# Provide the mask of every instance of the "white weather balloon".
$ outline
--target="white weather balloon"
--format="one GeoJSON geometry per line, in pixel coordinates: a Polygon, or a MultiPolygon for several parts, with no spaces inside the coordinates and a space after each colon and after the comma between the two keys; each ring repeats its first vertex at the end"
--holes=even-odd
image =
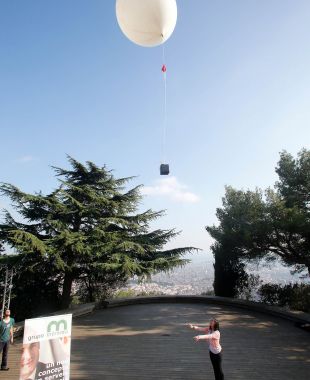
{"type": "Polygon", "coordinates": [[[122,31],[128,39],[137,44],[146,47],[152,47],[164,43],[172,34],[176,25],[177,17],[177,7],[176,0],[116,0],[116,14],[118,23],[122,31]]]}

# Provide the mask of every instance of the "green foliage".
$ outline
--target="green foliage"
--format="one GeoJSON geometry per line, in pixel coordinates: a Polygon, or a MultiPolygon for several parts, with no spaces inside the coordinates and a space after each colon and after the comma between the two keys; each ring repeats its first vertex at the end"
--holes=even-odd
{"type": "Polygon", "coordinates": [[[201,295],[204,296],[214,296],[215,294],[213,290],[209,290],[207,291],[202,293],[201,295]]]}
{"type": "Polygon", "coordinates": [[[247,277],[244,263],[241,262],[235,254],[233,249],[229,245],[219,244],[214,244],[212,248],[214,255],[215,259],[214,268],[214,281],[213,285],[215,294],[217,296],[227,297],[231,297],[235,298],[243,290],[247,277]]]}
{"type": "Polygon", "coordinates": [[[215,242],[211,248],[215,256],[215,291],[217,295],[229,294],[233,295],[242,292],[242,285],[248,281],[247,276],[244,272],[244,264],[249,261],[264,258],[271,260],[278,258],[295,272],[301,272],[306,270],[310,273],[310,157],[310,151],[303,149],[295,159],[286,152],[282,152],[276,171],[280,177],[275,189],[249,191],[237,190],[227,186],[222,207],[217,209],[216,214],[220,224],[206,227],[210,235],[214,238],[215,242]]]}
{"type": "Polygon", "coordinates": [[[284,150],[280,155],[280,160],[276,169],[276,171],[279,177],[279,180],[276,184],[279,194],[285,199],[287,207],[293,207],[295,206],[309,214],[310,209],[310,191],[309,193],[310,185],[310,150],[304,149],[298,153],[298,155],[296,159],[290,154],[284,150]]]}
{"type": "Polygon", "coordinates": [[[62,307],[68,307],[72,294],[72,284],[89,293],[87,299],[92,300],[97,297],[98,290],[103,291],[135,275],[141,278],[146,277],[159,271],[167,271],[172,268],[187,263],[182,257],[185,253],[195,250],[191,247],[168,250],[164,249],[165,244],[178,234],[175,230],[150,230],[150,223],[164,214],[150,210],[141,213],[137,212],[141,198],[139,186],[126,191],[126,187],[131,178],[117,178],[105,167],[99,167],[90,161],[84,165],[69,156],[70,169],[53,168],[61,184],[49,195],[24,193],[14,185],[4,183],[0,187],[2,194],[10,198],[15,209],[19,214],[21,221],[16,221],[8,211],[3,214],[4,220],[0,226],[0,243],[8,245],[16,251],[22,270],[29,268],[38,276],[42,275],[42,264],[47,268],[47,276],[51,274],[61,287],[62,307]]]}
{"type": "Polygon", "coordinates": [[[114,293],[112,297],[115,298],[131,298],[136,297],[136,292],[132,289],[127,289],[125,290],[120,290],[114,293]]]}
{"type": "Polygon", "coordinates": [[[76,294],[80,302],[86,303],[89,302],[95,302],[106,299],[111,297],[115,289],[125,285],[126,281],[121,273],[116,272],[114,273],[103,273],[103,274],[98,271],[93,271],[84,274],[86,275],[81,277],[78,290],[76,294]]]}
{"type": "Polygon", "coordinates": [[[261,286],[258,293],[259,293],[262,302],[270,305],[274,305],[282,307],[286,307],[292,310],[298,310],[306,312],[310,312],[310,284],[302,284],[293,283],[282,286],[278,284],[265,284],[261,286]]]}
{"type": "Polygon", "coordinates": [[[61,299],[57,273],[49,266],[49,262],[43,259],[39,262],[30,254],[26,257],[22,254],[18,255],[4,255],[0,257],[0,264],[6,264],[10,269],[14,267],[13,286],[11,296],[11,303],[10,307],[14,312],[14,318],[19,321],[54,311],[60,308],[60,303],[61,299]]]}
{"type": "Polygon", "coordinates": [[[147,292],[145,291],[136,291],[132,289],[125,289],[117,291],[113,294],[112,298],[130,298],[139,297],[156,296],[163,295],[163,293],[154,291],[147,292]]]}
{"type": "Polygon", "coordinates": [[[257,301],[257,294],[260,287],[262,283],[262,281],[259,275],[255,275],[251,273],[246,273],[243,283],[238,293],[238,298],[247,300],[248,301],[257,301]]]}
{"type": "Polygon", "coordinates": [[[46,279],[43,273],[42,274],[24,271],[16,278],[14,278],[14,286],[12,290],[12,295],[10,308],[14,311],[14,317],[19,321],[52,312],[59,309],[61,305],[61,299],[58,284],[54,279],[46,279]]]}

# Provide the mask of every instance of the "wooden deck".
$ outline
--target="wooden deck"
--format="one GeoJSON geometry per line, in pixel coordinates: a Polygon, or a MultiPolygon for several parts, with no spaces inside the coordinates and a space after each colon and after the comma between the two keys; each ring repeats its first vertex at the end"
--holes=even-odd
{"type": "MultiPolygon", "coordinates": [[[[214,379],[206,342],[195,343],[192,338],[195,333],[184,325],[188,322],[206,324],[211,317],[217,317],[221,324],[223,355],[223,367],[226,380],[309,380],[310,368],[310,334],[296,327],[288,321],[258,313],[225,306],[194,304],[166,304],[135,305],[106,309],[74,320],[73,331],[71,369],[71,380],[98,380],[137,379],[141,380],[160,379],[178,379],[191,380],[214,379]]],[[[21,339],[11,349],[9,357],[10,372],[0,372],[0,380],[19,380],[18,372],[21,339]]]]}

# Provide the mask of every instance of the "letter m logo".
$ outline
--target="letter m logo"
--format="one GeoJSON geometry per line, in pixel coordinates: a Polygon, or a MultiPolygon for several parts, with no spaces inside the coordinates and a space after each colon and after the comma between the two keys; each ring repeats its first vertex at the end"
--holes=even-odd
{"type": "Polygon", "coordinates": [[[62,320],[58,321],[52,321],[48,324],[47,331],[50,332],[52,331],[53,326],[55,326],[55,330],[53,331],[59,331],[63,326],[63,330],[67,330],[67,324],[66,320],[62,320]]]}

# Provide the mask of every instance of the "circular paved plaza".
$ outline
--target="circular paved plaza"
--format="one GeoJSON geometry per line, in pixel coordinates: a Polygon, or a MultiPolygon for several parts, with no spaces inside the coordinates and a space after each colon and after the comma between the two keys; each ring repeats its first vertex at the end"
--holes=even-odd
{"type": "MultiPolygon", "coordinates": [[[[296,327],[289,321],[263,314],[226,306],[164,303],[160,304],[133,305],[106,309],[74,320],[73,327],[71,370],[71,380],[137,379],[141,380],[160,379],[178,379],[191,380],[214,379],[208,353],[208,347],[205,341],[195,343],[192,338],[196,332],[186,327],[186,323],[207,324],[210,318],[215,317],[220,319],[223,351],[223,368],[226,380],[308,380],[310,372],[310,334],[296,327]]],[[[11,369],[8,373],[0,372],[0,379],[18,380],[18,364],[21,345],[21,339],[11,349],[9,360],[11,369]]]]}

